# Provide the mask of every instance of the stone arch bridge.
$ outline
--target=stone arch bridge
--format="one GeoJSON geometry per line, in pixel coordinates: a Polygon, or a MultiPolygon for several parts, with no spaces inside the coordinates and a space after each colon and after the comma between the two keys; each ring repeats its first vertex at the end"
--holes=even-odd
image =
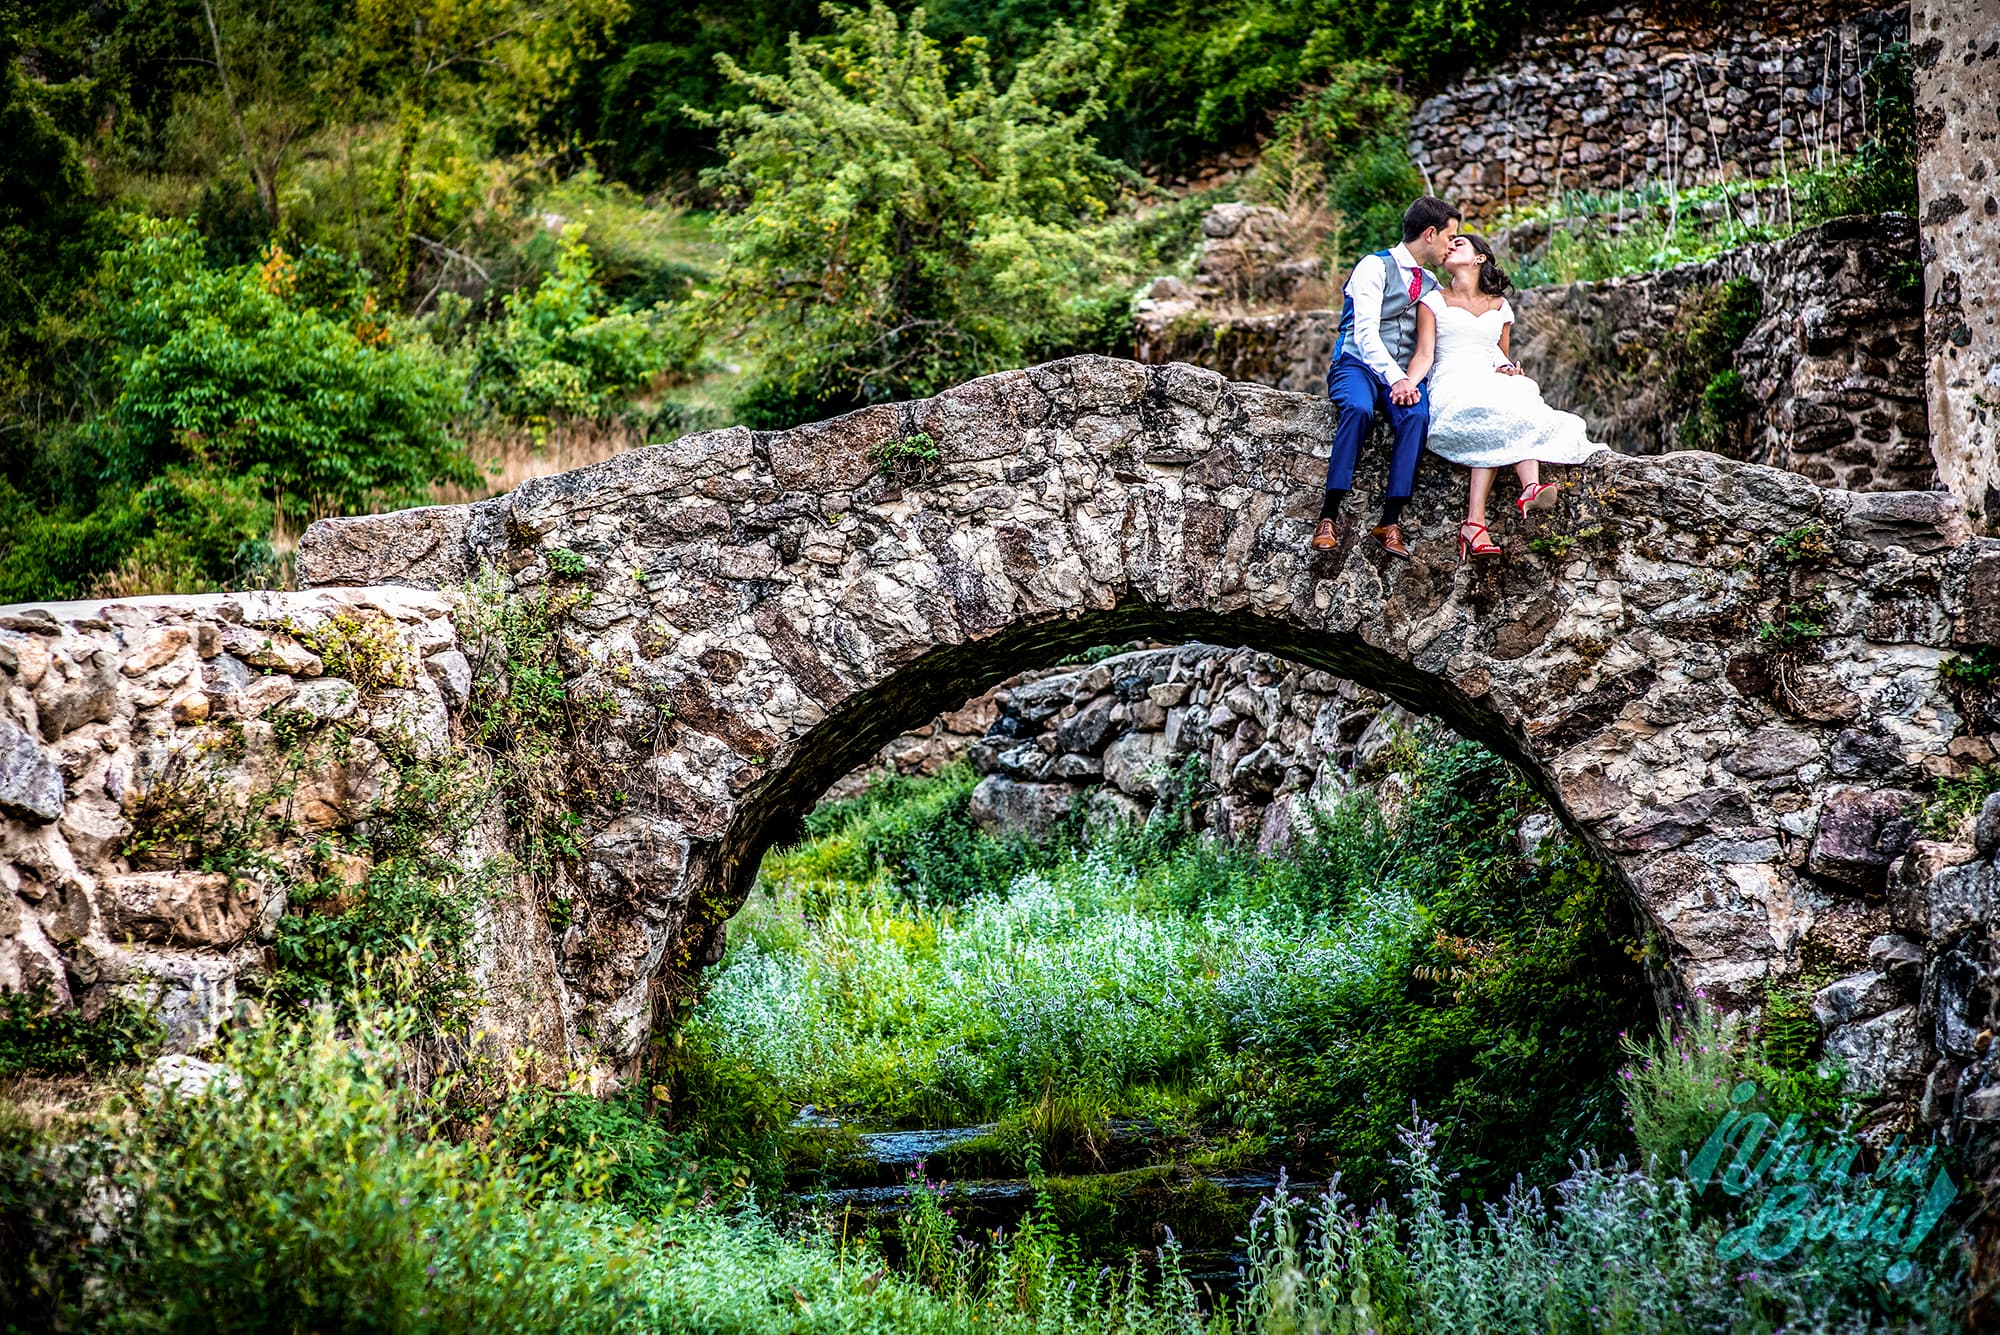
{"type": "Polygon", "coordinates": [[[1795,475],[1700,454],[1618,459],[1562,472],[1564,503],[1532,524],[1501,523],[1506,560],[1462,565],[1452,541],[1464,480],[1434,464],[1418,484],[1416,560],[1400,563],[1366,543],[1310,552],[1328,424],[1324,400],[1236,383],[1193,368],[1081,358],[977,380],[937,397],[780,432],[720,431],[634,452],[485,501],[315,524],[297,554],[305,590],[0,608],[0,984],[85,1008],[134,989],[158,1000],[181,1047],[212,1034],[298,891],[357,883],[371,826],[402,801],[395,765],[448,760],[492,653],[491,602],[455,590],[557,591],[559,667],[593,722],[568,761],[593,774],[566,913],[542,903],[495,800],[463,831],[465,859],[515,871],[487,901],[475,967],[494,1041],[536,1054],[540,1078],[634,1070],[654,1029],[712,959],[763,851],[839,777],[890,739],[1011,674],[1093,645],[1139,637],[1246,645],[1355,679],[1492,745],[1519,764],[1622,880],[1662,967],[1657,985],[1751,1006],[1771,979],[1813,978],[1829,1045],[1899,1108],[1938,1120],[2000,1120],[1994,942],[2000,803],[1970,844],[1918,839],[1922,804],[1937,783],[1994,760],[2000,722],[2000,541],[1973,538],[1949,494],[1828,492],[1795,475]],[[269,874],[212,871],[174,814],[212,803],[248,832],[269,874]]]}
{"type": "Polygon", "coordinates": [[[1520,765],[1623,881],[1674,986],[1753,1005],[1768,980],[1841,973],[1820,1018],[1882,1084],[1910,1093],[1935,1060],[1940,960],[1983,958],[1993,879],[1973,849],[1916,842],[1922,792],[1992,754],[1986,687],[1942,666],[2000,633],[2000,542],[1973,538],[1950,494],[1827,492],[1794,475],[1693,452],[1561,470],[1563,505],[1531,526],[1498,523],[1506,561],[1462,565],[1453,541],[1463,478],[1432,460],[1412,509],[1423,535],[1409,564],[1353,540],[1331,554],[1309,552],[1329,424],[1324,400],[1226,381],[1197,368],[1080,358],[976,380],[925,402],[881,406],[784,432],[725,430],[641,450],[476,504],[320,522],[298,552],[306,584],[452,587],[494,569],[522,592],[570,581],[581,595],[566,619],[571,690],[616,701],[616,721],[597,745],[625,773],[623,806],[587,813],[586,873],[576,920],[549,948],[572,1060],[630,1066],[661,1000],[714,958],[763,851],[836,779],[891,738],[1008,675],[1093,645],[1140,636],[1249,645],[1353,678],[1496,748],[1520,765]]]}

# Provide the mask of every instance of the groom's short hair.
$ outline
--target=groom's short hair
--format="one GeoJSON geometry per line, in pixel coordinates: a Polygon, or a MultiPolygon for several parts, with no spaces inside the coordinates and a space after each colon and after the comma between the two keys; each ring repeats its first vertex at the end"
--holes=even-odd
{"type": "Polygon", "coordinates": [[[1444,227],[1450,220],[1462,220],[1461,211],[1440,198],[1424,194],[1413,201],[1404,214],[1402,222],[1402,239],[1406,243],[1417,239],[1430,229],[1444,227]]]}

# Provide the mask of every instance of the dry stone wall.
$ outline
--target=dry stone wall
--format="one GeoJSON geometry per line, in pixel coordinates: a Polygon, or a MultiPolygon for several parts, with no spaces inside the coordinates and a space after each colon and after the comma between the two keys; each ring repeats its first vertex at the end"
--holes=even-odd
{"type": "MultiPolygon", "coordinates": [[[[1726,283],[1745,281],[1755,289],[1763,316],[1724,364],[1740,374],[1751,406],[1728,450],[1736,457],[1793,471],[1822,484],[1852,490],[1922,490],[1937,485],[1927,426],[1921,277],[1913,222],[1900,215],[1837,220],[1781,241],[1748,246],[1713,259],[1653,274],[1517,291],[1513,351],[1551,401],[1585,415],[1596,438],[1625,453],[1656,453],[1683,447],[1683,426],[1709,379],[1676,373],[1705,348],[1687,343],[1702,298],[1726,283]]],[[[1225,285],[1163,278],[1138,302],[1135,341],[1142,362],[1188,361],[1237,378],[1302,393],[1321,393],[1339,322],[1331,310],[1253,312],[1232,308],[1214,294],[1225,285]]],[[[1271,285],[1237,274],[1233,287],[1254,290],[1271,285]]]]}
{"type": "Polygon", "coordinates": [[[1326,810],[1413,719],[1391,700],[1332,674],[1252,650],[1195,644],[1125,652],[1088,667],[1041,673],[996,692],[993,730],[967,750],[973,767],[984,775],[971,800],[972,817],[992,833],[1023,831],[1037,837],[1056,827],[1080,801],[1093,821],[1145,820],[1173,777],[1191,762],[1205,794],[1199,815],[1205,827],[1224,839],[1253,842],[1264,853],[1284,848],[1309,821],[1311,809],[1326,810]]]}
{"type": "Polygon", "coordinates": [[[1688,184],[1779,175],[1859,146],[1868,122],[1861,73],[1884,48],[1909,37],[1908,8],[1791,4],[1733,6],[1709,19],[1665,7],[1633,5],[1593,14],[1529,36],[1518,55],[1421,103],[1413,118],[1408,146],[1433,191],[1458,204],[1476,222],[1567,190],[1615,191],[1654,181],[1688,184]]]}
{"type": "Polygon", "coordinates": [[[1684,425],[1710,380],[1705,374],[1689,378],[1680,369],[1705,353],[1699,311],[1724,284],[1745,283],[1756,293],[1763,316],[1723,364],[1740,375],[1750,408],[1728,450],[1735,457],[1793,471],[1826,486],[1859,491],[1927,490],[1937,485],[1927,421],[1920,276],[1914,226],[1904,215],[1835,220],[1780,242],[1757,244],[1659,273],[1534,289],[1517,294],[1513,352],[1551,400],[1586,415],[1599,438],[1626,452],[1655,453],[1685,447],[1684,425]]]}
{"type": "MultiPolygon", "coordinates": [[[[406,775],[466,760],[458,727],[480,649],[459,634],[460,600],[435,592],[389,587],[312,593],[171,597],[5,609],[0,615],[0,989],[44,994],[51,1006],[93,1014],[117,997],[153,1005],[176,1052],[197,1050],[253,995],[274,964],[269,946],[283,914],[337,912],[340,901],[366,892],[368,835],[404,803],[406,775]],[[330,901],[288,905],[287,886],[339,884],[330,901]]],[[[558,1079],[569,1067],[560,995],[552,989],[545,919],[507,869],[510,849],[495,803],[463,821],[462,846],[445,850],[470,876],[499,871],[480,914],[478,957],[492,1005],[483,1023],[499,1054],[527,1048],[558,1079]]]]}

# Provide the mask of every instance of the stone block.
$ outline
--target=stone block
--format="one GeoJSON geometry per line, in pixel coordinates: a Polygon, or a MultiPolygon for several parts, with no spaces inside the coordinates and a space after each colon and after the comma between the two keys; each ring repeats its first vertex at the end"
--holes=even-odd
{"type": "Polygon", "coordinates": [[[1047,837],[1068,812],[1075,791],[1065,785],[1023,782],[997,775],[990,775],[975,786],[968,803],[968,816],[981,830],[993,835],[1020,835],[1037,842],[1047,837]]]}
{"type": "Polygon", "coordinates": [[[365,736],[348,739],[338,752],[304,774],[292,798],[292,814],[304,831],[313,832],[348,826],[368,815],[385,798],[392,772],[378,747],[365,736]]]}
{"type": "Polygon", "coordinates": [[[360,693],[353,683],[340,678],[318,678],[299,683],[282,705],[282,713],[302,715],[316,723],[335,722],[352,716],[358,708],[360,693]]]}
{"type": "Polygon", "coordinates": [[[432,590],[462,585],[476,572],[468,540],[476,522],[475,506],[429,506],[383,514],[320,520],[311,525],[301,539],[296,554],[296,571],[302,588],[395,584],[432,590]]]}
{"type": "Polygon", "coordinates": [[[1973,845],[1980,855],[1991,856],[2000,846],[2000,792],[1987,796],[1979,812],[1974,825],[1973,845]]]}
{"type": "Polygon", "coordinates": [[[1167,756],[1163,733],[1134,733],[1124,734],[1108,746],[1103,755],[1103,770],[1106,781],[1127,795],[1149,800],[1158,796],[1158,780],[1161,763],[1167,756]]]}
{"type": "Polygon", "coordinates": [[[1893,1008],[1903,1000],[1902,990],[1888,974],[1871,970],[1846,976],[1815,992],[1812,1002],[1813,1017],[1823,1030],[1875,1016],[1893,1008]]]}
{"type": "Polygon", "coordinates": [[[1638,852],[1658,852],[1680,847],[1716,830],[1747,825],[1751,818],[1751,807],[1741,791],[1733,788],[1711,788],[1646,812],[1638,819],[1618,831],[1616,837],[1621,847],[1638,852]]]}
{"type": "Polygon", "coordinates": [[[1054,766],[1054,759],[1038,745],[1031,741],[1014,745],[996,753],[994,769],[999,774],[1026,781],[1040,781],[1050,777],[1054,766]]]}
{"type": "Polygon", "coordinates": [[[1969,927],[2000,921],[2000,876],[1992,859],[1979,859],[1941,868],[1925,882],[1911,883],[1914,878],[1904,878],[1907,889],[1901,886],[1895,900],[1897,925],[1923,934],[1936,943],[1969,927]]]}
{"type": "Polygon", "coordinates": [[[465,654],[455,649],[449,649],[429,656],[424,661],[424,667],[438,687],[447,706],[455,710],[461,708],[469,698],[472,681],[472,667],[465,654]]]}
{"type": "Polygon", "coordinates": [[[1101,778],[1103,773],[1102,761],[1095,756],[1065,753],[1053,758],[1052,777],[1060,781],[1075,782],[1101,778]]]}
{"type": "Polygon", "coordinates": [[[234,883],[224,874],[189,871],[161,871],[112,875],[100,878],[98,899],[107,932],[115,939],[133,939],[157,944],[226,947],[244,939],[257,922],[262,896],[253,882],[234,883]]]}
{"type": "Polygon", "coordinates": [[[1882,934],[1871,939],[1868,949],[1868,957],[1872,968],[1887,974],[1902,985],[1912,986],[1921,979],[1925,958],[1923,948],[1902,935],[1882,934]]]}
{"type": "Polygon", "coordinates": [[[1843,1062],[1846,1067],[1845,1087],[1851,1092],[1890,1091],[1918,1080],[1923,1071],[1925,1052],[1914,1006],[1905,1005],[1864,1020],[1834,1028],[1826,1036],[1824,1047],[1827,1055],[1843,1062]]]}
{"type": "Polygon", "coordinates": [[[63,814],[65,799],[65,783],[60,768],[35,739],[11,721],[0,719],[0,812],[25,820],[40,823],[53,822],[63,814]]]}
{"type": "Polygon", "coordinates": [[[1923,799],[1908,790],[1841,787],[1827,791],[1807,866],[1811,872],[1836,883],[1862,892],[1876,892],[1885,889],[1889,865],[1908,850],[1916,838],[1923,799]]]}
{"type": "Polygon", "coordinates": [[[267,629],[232,623],[223,626],[221,632],[222,649],[250,666],[300,676],[317,676],[324,670],[321,658],[283,630],[267,629]]]}
{"type": "Polygon", "coordinates": [[[1795,772],[1798,768],[1819,758],[1821,753],[1819,742],[1791,729],[1779,727],[1765,727],[1751,734],[1723,760],[1723,767],[1731,772],[1750,779],[1770,778],[1795,772]]]}

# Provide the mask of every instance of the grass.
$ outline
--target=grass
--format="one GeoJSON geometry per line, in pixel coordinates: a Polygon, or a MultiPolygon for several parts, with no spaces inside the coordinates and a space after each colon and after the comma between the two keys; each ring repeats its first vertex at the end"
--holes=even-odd
{"type": "MultiPolygon", "coordinates": [[[[454,1106],[453,1087],[411,1082],[401,1056],[421,1023],[360,997],[339,1024],[331,1010],[263,1020],[234,1031],[215,1054],[233,1080],[175,1094],[124,1082],[96,1109],[41,1128],[0,1100],[0,1312],[9,1328],[231,1332],[310,1328],[425,1332],[634,1331],[952,1335],[1302,1335],[1306,1332],[1945,1330],[1957,1328],[1964,1293],[1951,1221],[1908,1252],[1914,1274],[1899,1286],[1875,1279],[1903,1249],[1827,1239],[1762,1259],[1725,1262],[1717,1252],[1751,1207],[1657,1164],[1640,1170],[1584,1152],[1549,1196],[1519,1184],[1492,1206],[1453,1214],[1435,1126],[1414,1118],[1399,1131],[1395,1177],[1407,1206],[1362,1208],[1336,1184],[1310,1202],[1281,1187],[1240,1225],[1248,1254],[1240,1299],[1198,1293],[1179,1272],[1179,1241],[1160,1238],[1156,1264],[1102,1267],[1081,1262],[1077,1232],[1118,1230],[1120,1202],[1104,1183],[1035,1177],[1036,1206],[1009,1234],[964,1238],[934,1184],[918,1190],[894,1251],[832,1219],[708,1205],[694,1197],[685,1164],[639,1100],[534,1094],[475,1120],[454,1106]]],[[[1684,1072],[1685,1044],[1647,1044],[1634,1076],[1656,1107],[1735,1076],[1740,1051],[1727,1036],[1684,1072]]],[[[1139,1191],[1171,1196],[1195,1233],[1239,1227],[1231,1206],[1151,1170],[1128,1176],[1139,1191]]]]}
{"type": "Polygon", "coordinates": [[[1896,208],[1914,212],[1914,191],[1906,202],[1897,193],[1897,181],[1878,182],[1884,170],[1873,157],[1861,156],[1782,178],[1714,183],[1675,190],[1658,180],[1624,192],[1563,191],[1535,207],[1506,215],[1495,223],[1496,232],[1527,223],[1546,223],[1549,237],[1539,250],[1515,263],[1509,275],[1522,287],[1600,280],[1703,261],[1749,244],[1779,240],[1842,215],[1896,208]]]}

